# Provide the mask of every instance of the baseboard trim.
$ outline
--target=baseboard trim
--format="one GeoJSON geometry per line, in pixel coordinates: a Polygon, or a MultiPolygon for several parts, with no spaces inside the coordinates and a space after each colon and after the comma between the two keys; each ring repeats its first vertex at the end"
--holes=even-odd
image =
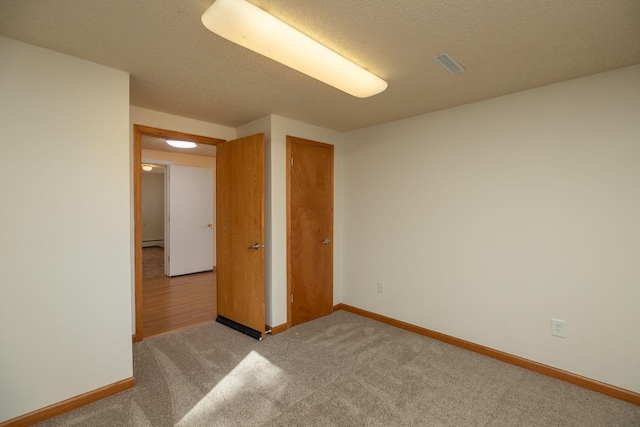
{"type": "Polygon", "coordinates": [[[272,327],[268,325],[265,325],[266,330],[271,330],[270,336],[271,335],[273,336],[288,330],[288,325],[286,324],[280,324],[282,325],[272,327]]]}
{"type": "Polygon", "coordinates": [[[507,353],[434,331],[358,308],[344,304],[336,304],[333,311],[342,310],[355,314],[434,339],[471,351],[557,379],[631,403],[640,406],[640,394],[579,375],[507,353]]]}
{"type": "Polygon", "coordinates": [[[134,387],[135,383],[135,379],[131,377],[80,395],[71,398],[23,415],[0,423],[0,427],[17,427],[30,426],[94,402],[134,387]]]}
{"type": "Polygon", "coordinates": [[[141,341],[142,341],[142,335],[137,333],[132,335],[132,342],[135,343],[141,341]]]}

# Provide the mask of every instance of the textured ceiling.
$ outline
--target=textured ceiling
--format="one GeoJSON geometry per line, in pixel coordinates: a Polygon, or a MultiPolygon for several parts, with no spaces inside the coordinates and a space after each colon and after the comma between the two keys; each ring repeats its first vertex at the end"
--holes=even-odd
{"type": "Polygon", "coordinates": [[[563,0],[559,1],[467,0],[455,1],[439,0],[250,0],[260,7],[386,80],[390,85],[384,93],[360,100],[222,39],[205,29],[199,18],[213,1],[207,0],[0,0],[0,35],[30,43],[131,73],[131,105],[235,127],[272,113],[339,131],[351,130],[640,63],[640,0],[563,0]],[[453,77],[431,58],[446,51],[468,70],[453,77]]]}

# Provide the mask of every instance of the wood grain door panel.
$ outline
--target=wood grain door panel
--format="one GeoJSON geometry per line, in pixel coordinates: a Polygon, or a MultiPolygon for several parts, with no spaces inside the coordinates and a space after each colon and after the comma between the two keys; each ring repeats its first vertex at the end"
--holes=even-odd
{"type": "Polygon", "coordinates": [[[287,141],[290,156],[293,160],[289,165],[288,196],[288,264],[290,299],[290,321],[291,327],[331,313],[333,308],[333,145],[330,145],[288,136],[287,141]]]}
{"type": "Polygon", "coordinates": [[[217,155],[217,201],[216,205],[217,231],[218,315],[259,332],[263,337],[265,332],[264,280],[264,134],[259,134],[219,144],[217,155]],[[255,244],[259,245],[257,249],[248,249],[255,244]]]}

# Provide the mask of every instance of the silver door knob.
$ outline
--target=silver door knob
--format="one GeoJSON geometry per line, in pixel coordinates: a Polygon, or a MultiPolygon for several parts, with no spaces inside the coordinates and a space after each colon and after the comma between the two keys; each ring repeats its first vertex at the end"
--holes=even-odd
{"type": "Polygon", "coordinates": [[[260,245],[259,243],[255,243],[254,245],[248,247],[248,249],[258,250],[259,249],[262,247],[264,247],[264,245],[260,245]]]}
{"type": "Polygon", "coordinates": [[[328,237],[326,238],[322,241],[322,244],[330,244],[331,242],[331,241],[328,237]]]}

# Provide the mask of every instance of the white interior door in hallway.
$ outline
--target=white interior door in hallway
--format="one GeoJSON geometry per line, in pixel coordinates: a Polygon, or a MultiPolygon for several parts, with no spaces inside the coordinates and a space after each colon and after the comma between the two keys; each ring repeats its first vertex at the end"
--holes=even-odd
{"type": "Polygon", "coordinates": [[[214,266],[214,170],[206,168],[181,166],[174,166],[170,167],[169,186],[169,276],[175,276],[212,270],[214,266]]]}

